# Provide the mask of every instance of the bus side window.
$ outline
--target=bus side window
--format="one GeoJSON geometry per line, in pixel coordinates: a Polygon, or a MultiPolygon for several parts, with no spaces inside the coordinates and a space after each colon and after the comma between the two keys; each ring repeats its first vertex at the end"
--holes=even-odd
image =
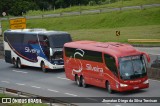
{"type": "Polygon", "coordinates": [[[68,57],[72,57],[73,58],[75,50],[75,48],[71,48],[65,47],[65,56],[68,57]]]}
{"type": "Polygon", "coordinates": [[[50,56],[50,51],[49,48],[50,50],[49,45],[49,41],[48,37],[44,35],[40,35],[39,38],[40,46],[41,46],[44,53],[49,60],[50,56]]]}
{"type": "Polygon", "coordinates": [[[118,76],[118,71],[117,70],[115,58],[107,54],[104,55],[105,61],[105,63],[109,70],[117,76],[118,76]]]}
{"type": "Polygon", "coordinates": [[[47,36],[42,35],[40,36],[39,37],[39,41],[41,46],[45,47],[49,47],[49,40],[47,36]]]}

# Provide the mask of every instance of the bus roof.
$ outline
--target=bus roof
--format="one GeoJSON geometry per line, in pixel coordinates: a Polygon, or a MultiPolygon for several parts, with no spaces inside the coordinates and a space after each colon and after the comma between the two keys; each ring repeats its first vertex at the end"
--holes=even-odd
{"type": "Polygon", "coordinates": [[[52,31],[48,31],[45,29],[41,29],[35,28],[37,29],[22,29],[10,30],[6,30],[5,33],[17,33],[30,34],[38,34],[36,33],[48,36],[58,34],[69,34],[67,32],[61,31],[54,31],[50,30],[52,31]]]}
{"type": "Polygon", "coordinates": [[[113,56],[120,57],[128,56],[139,55],[143,53],[139,51],[132,46],[128,44],[126,44],[115,42],[104,42],[88,41],[76,41],[74,42],[70,42],[65,44],[64,47],[76,48],[88,50],[103,52],[109,54],[113,56]]]}

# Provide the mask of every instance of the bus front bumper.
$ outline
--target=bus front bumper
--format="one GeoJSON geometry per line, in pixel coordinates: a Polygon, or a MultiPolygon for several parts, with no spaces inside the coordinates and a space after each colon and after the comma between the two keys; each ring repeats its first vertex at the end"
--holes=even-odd
{"type": "Polygon", "coordinates": [[[134,85],[128,85],[125,87],[119,87],[118,91],[121,92],[127,91],[131,91],[135,90],[144,89],[149,87],[149,83],[145,84],[141,83],[142,84],[134,85]]]}

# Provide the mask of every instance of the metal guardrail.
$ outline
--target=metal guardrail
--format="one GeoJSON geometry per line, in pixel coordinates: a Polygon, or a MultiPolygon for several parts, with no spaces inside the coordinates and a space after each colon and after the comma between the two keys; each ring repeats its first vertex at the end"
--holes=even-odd
{"type": "Polygon", "coordinates": [[[65,102],[67,101],[63,101],[56,99],[54,98],[56,97],[51,98],[53,97],[48,98],[50,97],[46,97],[33,94],[25,92],[23,92],[18,90],[2,87],[0,87],[0,92],[2,92],[4,94],[10,93],[14,94],[18,97],[25,97],[36,98],[41,99],[43,103],[49,103],[49,106],[52,106],[53,103],[57,103],[61,105],[68,106],[77,106],[77,105],[70,103],[65,102]]]}
{"type": "MultiPolygon", "coordinates": [[[[123,11],[128,10],[143,9],[156,7],[160,7],[160,4],[149,4],[147,5],[133,6],[129,6],[117,8],[103,8],[97,9],[83,10],[69,12],[65,12],[52,14],[45,14],[34,16],[22,16],[25,17],[27,19],[34,19],[43,18],[54,17],[52,18],[57,17],[68,16],[79,15],[92,14],[103,13],[115,11],[123,11]]],[[[9,18],[0,18],[0,20],[8,20],[11,18],[7,17],[9,18]]],[[[16,18],[18,17],[13,17],[16,18]]]]}

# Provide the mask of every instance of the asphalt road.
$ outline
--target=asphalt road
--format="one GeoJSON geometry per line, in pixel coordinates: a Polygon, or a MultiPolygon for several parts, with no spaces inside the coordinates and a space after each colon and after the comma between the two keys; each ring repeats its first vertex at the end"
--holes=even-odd
{"type": "MultiPolygon", "coordinates": [[[[90,86],[87,88],[78,87],[75,83],[74,81],[71,81],[65,78],[64,70],[61,70],[51,71],[47,73],[43,73],[40,69],[28,67],[23,69],[18,69],[13,67],[12,64],[5,63],[5,61],[4,60],[0,60],[0,86],[18,90],[25,92],[31,93],[43,96],[50,97],[160,97],[160,81],[153,80],[149,79],[150,85],[151,86],[147,89],[131,92],[119,93],[117,92],[113,94],[109,94],[106,89],[90,86]]],[[[113,106],[127,106],[129,105],[124,103],[123,104],[111,103],[112,104],[108,104],[108,105],[113,106]]],[[[151,104],[143,104],[145,103],[139,105],[149,105],[147,106],[153,105],[158,106],[158,104],[157,103],[151,104]]],[[[91,105],[93,106],[93,104],[87,104],[88,105],[86,106],[91,105]]],[[[101,103],[101,104],[98,105],[106,105],[101,103]]],[[[81,105],[86,105],[86,104],[78,104],[81,105]]],[[[137,105],[135,104],[129,104],[130,105],[137,105]]],[[[94,102],[94,100],[89,101],[92,102],[94,102]]]]}
{"type": "MultiPolygon", "coordinates": [[[[90,99],[90,97],[160,97],[160,81],[154,80],[149,79],[150,87],[146,89],[130,92],[119,93],[117,92],[113,94],[109,94],[106,89],[90,86],[88,88],[78,87],[74,81],[71,81],[65,78],[64,70],[59,70],[51,71],[47,73],[42,73],[41,69],[29,67],[23,68],[25,69],[20,69],[14,68],[12,64],[5,63],[5,61],[1,59],[0,60],[0,87],[5,87],[18,90],[25,92],[31,93],[47,97],[82,97],[89,98],[87,99],[92,103],[83,104],[84,103],[80,103],[77,105],[88,106],[98,106],[96,105],[103,106],[129,106],[127,105],[132,106],[138,105],[143,106],[159,106],[160,104],[156,103],[142,103],[138,104],[134,103],[126,104],[128,103],[104,103],[94,104],[91,102],[93,102],[97,101],[94,99],[90,99]]],[[[153,54],[158,54],[160,49],[160,48],[136,48],[145,52],[153,54]]],[[[156,57],[152,55],[151,58],[151,62],[156,57]]]]}

